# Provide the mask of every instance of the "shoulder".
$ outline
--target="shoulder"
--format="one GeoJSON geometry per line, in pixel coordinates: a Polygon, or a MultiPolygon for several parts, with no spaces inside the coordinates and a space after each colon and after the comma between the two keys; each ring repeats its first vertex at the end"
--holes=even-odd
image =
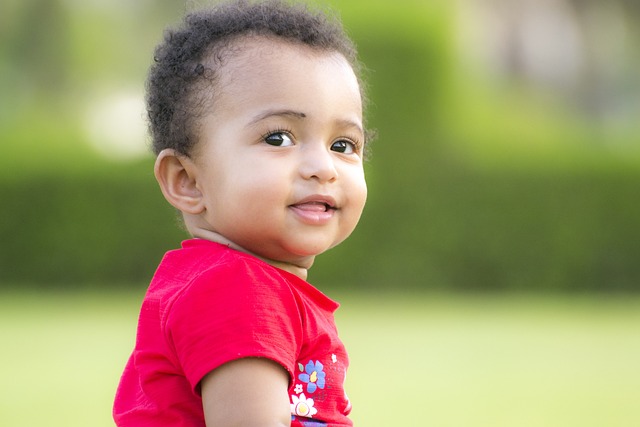
{"type": "Polygon", "coordinates": [[[200,270],[185,287],[182,294],[187,295],[191,293],[209,295],[219,298],[230,297],[240,297],[244,299],[255,298],[267,298],[271,295],[283,297],[293,293],[291,283],[279,270],[257,258],[234,250],[227,250],[224,254],[208,265],[200,265],[200,270]]]}
{"type": "Polygon", "coordinates": [[[164,301],[165,308],[186,295],[194,293],[230,294],[252,292],[286,292],[290,285],[290,281],[277,269],[255,257],[229,248],[223,245],[209,241],[197,239],[183,241],[182,248],[168,252],[164,257],[155,274],[149,289],[149,293],[164,301]]]}
{"type": "Polygon", "coordinates": [[[196,315],[206,315],[210,317],[214,313],[217,318],[229,318],[265,316],[278,311],[294,316],[299,315],[299,300],[292,284],[281,271],[257,258],[241,252],[219,245],[215,249],[216,255],[212,257],[206,252],[197,257],[195,253],[186,254],[189,259],[180,271],[174,271],[174,275],[187,275],[182,278],[180,287],[165,303],[164,312],[167,321],[172,317],[190,318],[196,315]]]}
{"type": "Polygon", "coordinates": [[[303,341],[303,307],[299,304],[300,300],[287,280],[278,270],[256,258],[234,251],[230,251],[210,265],[200,265],[197,272],[165,305],[162,311],[162,327],[164,336],[192,385],[197,384],[205,374],[230,361],[248,357],[255,357],[273,360],[286,367],[292,376],[294,362],[303,341]]]}

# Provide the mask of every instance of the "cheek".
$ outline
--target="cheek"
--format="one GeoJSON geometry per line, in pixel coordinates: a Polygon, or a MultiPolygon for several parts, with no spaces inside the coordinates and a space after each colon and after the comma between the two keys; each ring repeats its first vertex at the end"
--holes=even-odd
{"type": "Polygon", "coordinates": [[[354,193],[358,195],[358,197],[363,205],[366,201],[368,190],[365,176],[363,170],[359,170],[358,172],[353,174],[354,189],[354,193]]]}
{"type": "Polygon", "coordinates": [[[348,190],[349,197],[354,211],[354,214],[357,213],[357,218],[359,218],[363,210],[366,203],[368,191],[365,178],[363,172],[358,174],[354,174],[352,178],[352,184],[348,190]]]}
{"type": "Polygon", "coordinates": [[[361,215],[366,203],[367,197],[367,189],[366,184],[363,183],[363,186],[361,191],[359,195],[359,216],[361,215]]]}
{"type": "Polygon", "coordinates": [[[280,203],[287,193],[288,189],[288,182],[282,170],[267,167],[264,164],[260,165],[248,165],[240,169],[237,169],[227,181],[226,190],[226,198],[231,199],[249,209],[257,208],[262,209],[274,203],[280,203]]]}

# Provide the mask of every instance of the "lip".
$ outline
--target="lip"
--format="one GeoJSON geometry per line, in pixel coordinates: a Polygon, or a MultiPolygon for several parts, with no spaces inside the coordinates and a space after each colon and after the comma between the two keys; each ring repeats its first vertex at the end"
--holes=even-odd
{"type": "Polygon", "coordinates": [[[333,197],[325,195],[312,195],[297,201],[289,206],[289,210],[290,208],[302,222],[311,225],[323,225],[329,222],[333,217],[338,209],[335,199],[333,197]]]}

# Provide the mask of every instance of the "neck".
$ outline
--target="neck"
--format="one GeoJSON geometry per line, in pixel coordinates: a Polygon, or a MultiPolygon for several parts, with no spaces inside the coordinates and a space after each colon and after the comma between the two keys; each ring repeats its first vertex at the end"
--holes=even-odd
{"type": "Polygon", "coordinates": [[[312,265],[314,258],[307,259],[303,262],[298,263],[276,260],[264,257],[259,255],[244,248],[216,232],[204,229],[199,229],[192,232],[193,237],[207,240],[222,244],[231,248],[248,254],[260,259],[265,262],[275,267],[288,272],[306,281],[308,274],[308,270],[312,265]]]}
{"type": "Polygon", "coordinates": [[[275,267],[288,272],[306,281],[308,274],[308,267],[303,266],[292,263],[282,262],[280,261],[267,259],[253,254],[255,256],[261,259],[271,265],[275,267]]]}

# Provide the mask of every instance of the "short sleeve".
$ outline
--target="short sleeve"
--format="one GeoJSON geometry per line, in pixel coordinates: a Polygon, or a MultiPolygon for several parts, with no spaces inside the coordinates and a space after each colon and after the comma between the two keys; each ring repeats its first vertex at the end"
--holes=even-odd
{"type": "Polygon", "coordinates": [[[274,268],[256,260],[240,258],[210,268],[189,284],[167,309],[165,316],[165,334],[188,381],[194,390],[198,390],[198,384],[206,374],[227,362],[248,357],[258,357],[270,359],[282,365],[293,380],[295,362],[300,349],[302,337],[302,321],[297,301],[288,283],[274,268]]]}

